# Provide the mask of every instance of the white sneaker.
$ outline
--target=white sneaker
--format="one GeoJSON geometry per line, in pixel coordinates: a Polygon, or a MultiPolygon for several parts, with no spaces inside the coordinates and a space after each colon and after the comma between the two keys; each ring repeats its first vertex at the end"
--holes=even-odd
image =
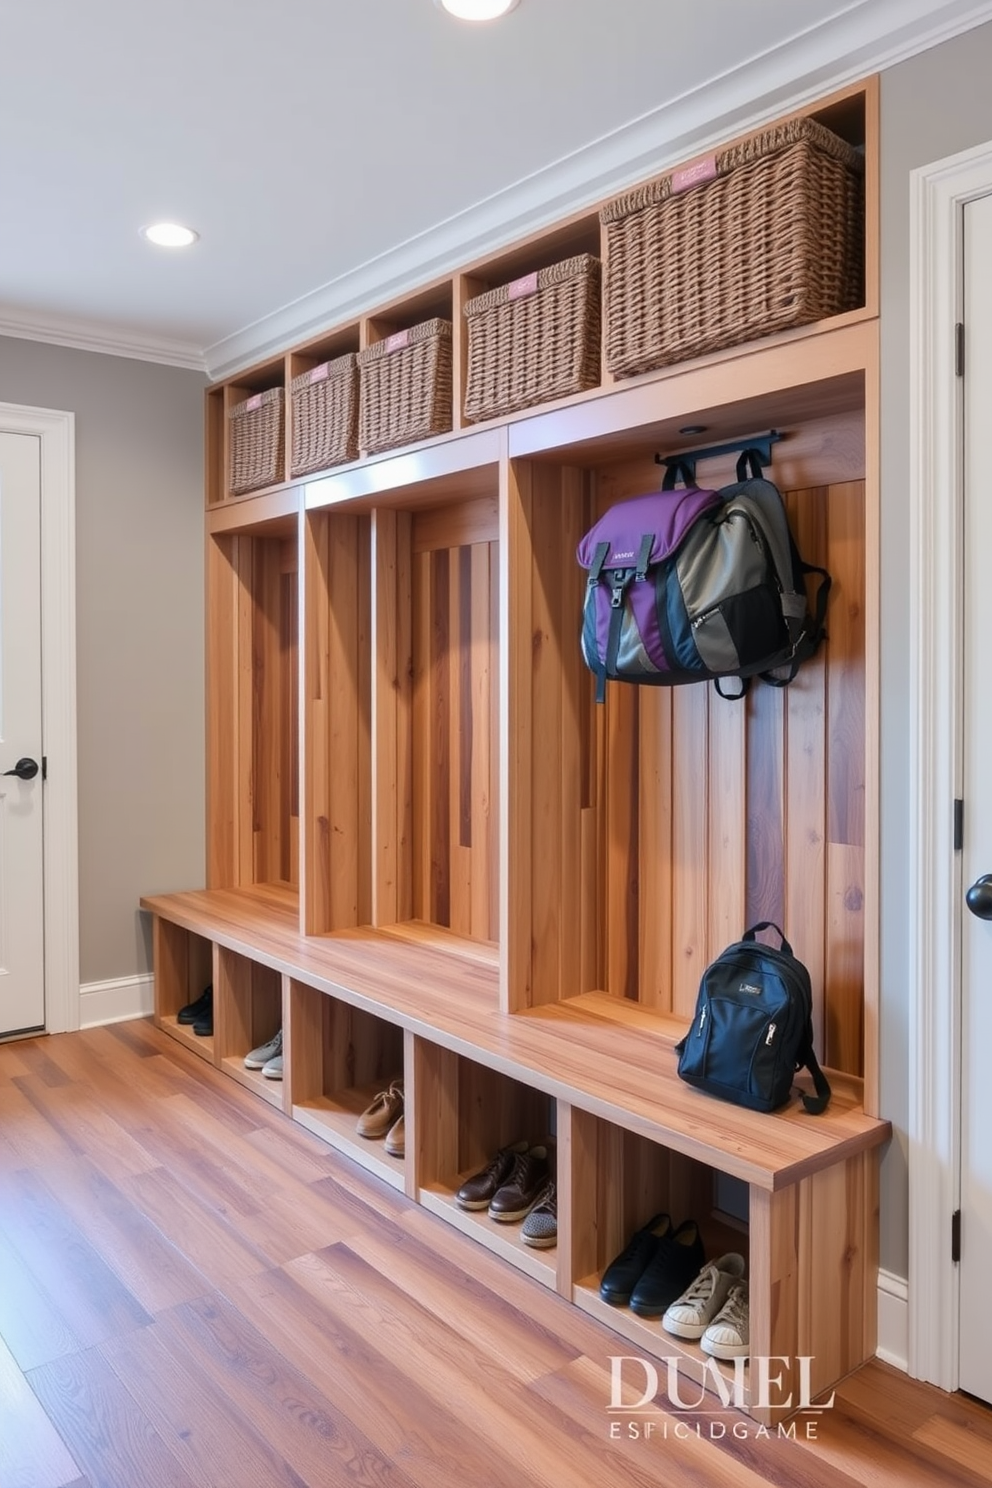
{"type": "Polygon", "coordinates": [[[244,1058],[244,1067],[251,1070],[262,1070],[268,1062],[282,1055],[283,1039],[281,1028],[269,1041],[249,1052],[244,1058]]]}
{"type": "Polygon", "coordinates": [[[747,1286],[745,1282],[736,1282],[732,1286],[723,1307],[704,1332],[700,1341],[701,1349],[715,1358],[728,1360],[749,1355],[749,1316],[747,1286]]]}
{"type": "Polygon", "coordinates": [[[703,1268],[697,1277],[681,1296],[669,1306],[662,1319],[662,1327],[672,1335],[688,1339],[699,1339],[722,1307],[733,1284],[743,1278],[745,1263],[741,1255],[732,1252],[703,1268]]]}

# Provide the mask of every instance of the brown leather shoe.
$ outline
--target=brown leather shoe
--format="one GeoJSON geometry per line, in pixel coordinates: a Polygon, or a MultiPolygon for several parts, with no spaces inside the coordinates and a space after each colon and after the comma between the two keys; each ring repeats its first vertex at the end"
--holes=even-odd
{"type": "Polygon", "coordinates": [[[513,1222],[525,1218],[545,1192],[550,1175],[550,1170],[547,1149],[543,1146],[536,1146],[517,1156],[508,1178],[493,1196],[488,1209],[489,1217],[500,1222],[513,1222]]]}
{"type": "Polygon", "coordinates": [[[405,1117],[402,1113],[399,1118],[389,1130],[385,1138],[384,1149],[388,1155],[402,1159],[405,1155],[405,1117]]]}
{"type": "Polygon", "coordinates": [[[357,1123],[357,1131],[360,1136],[371,1139],[384,1138],[403,1112],[403,1080],[394,1080],[387,1089],[377,1094],[374,1100],[359,1117],[357,1123]]]}
{"type": "Polygon", "coordinates": [[[486,1167],[465,1181],[454,1197],[461,1208],[468,1210],[478,1210],[487,1209],[497,1190],[508,1180],[517,1156],[526,1153],[528,1146],[527,1141],[520,1141],[513,1145],[500,1149],[490,1161],[486,1167]]]}

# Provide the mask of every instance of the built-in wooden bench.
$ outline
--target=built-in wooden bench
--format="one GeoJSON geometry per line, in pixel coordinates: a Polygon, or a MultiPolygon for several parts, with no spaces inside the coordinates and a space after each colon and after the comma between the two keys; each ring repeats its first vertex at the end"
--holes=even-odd
{"type": "Polygon", "coordinates": [[[295,892],[270,886],[259,890],[209,890],[145,897],[141,906],[154,917],[157,1023],[359,1162],[650,1352],[676,1352],[702,1377],[706,1362],[696,1345],[681,1342],[598,1297],[598,1276],[630,1231],[660,1207],[698,1216],[710,1253],[736,1248],[749,1256],[754,1354],[815,1355],[813,1381],[823,1388],[874,1346],[867,1300],[874,1281],[874,1235],[875,1165],[868,1156],[890,1133],[889,1123],[864,1115],[858,1081],[832,1073],[835,1091],[827,1114],[810,1118],[797,1102],[770,1117],[725,1104],[688,1087],[677,1078],[674,1045],[686,1024],[596,992],[518,1015],[499,1010],[496,954],[425,927],[347,931],[320,937],[302,936],[295,892]],[[464,1176],[522,1133],[557,1133],[560,1235],[557,1251],[530,1251],[515,1230],[458,1209],[453,1196],[464,1176]],[[402,1072],[406,1083],[407,1156],[399,1162],[357,1136],[354,1122],[377,1088],[402,1072]],[[242,1068],[243,1053],[281,1024],[285,1032],[285,1078],[280,1085],[242,1068]],[[201,1039],[175,1020],[179,1008],[197,997],[209,978],[215,988],[214,1036],[201,1039]],[[748,1184],[746,1220],[720,1214],[714,1202],[715,1174],[748,1184]],[[817,1298],[830,1294],[836,1316],[825,1332],[817,1298]],[[837,1357],[821,1358],[825,1336],[837,1357]]]}

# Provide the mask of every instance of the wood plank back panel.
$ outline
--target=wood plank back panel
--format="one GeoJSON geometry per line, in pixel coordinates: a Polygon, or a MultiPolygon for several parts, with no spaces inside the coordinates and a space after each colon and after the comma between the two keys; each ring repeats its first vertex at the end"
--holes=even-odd
{"type": "Polygon", "coordinates": [[[241,539],[242,545],[250,543],[251,636],[247,654],[242,656],[241,669],[246,689],[250,685],[252,808],[252,882],[298,882],[298,866],[294,847],[298,838],[293,822],[298,820],[297,603],[295,541],[264,538],[241,539]]]}
{"type": "Polygon", "coordinates": [[[482,499],[466,505],[415,513],[411,529],[409,757],[403,764],[409,778],[411,851],[402,903],[411,907],[392,920],[413,918],[446,928],[469,939],[494,944],[498,939],[498,683],[499,649],[498,535],[494,502],[482,499]]]}

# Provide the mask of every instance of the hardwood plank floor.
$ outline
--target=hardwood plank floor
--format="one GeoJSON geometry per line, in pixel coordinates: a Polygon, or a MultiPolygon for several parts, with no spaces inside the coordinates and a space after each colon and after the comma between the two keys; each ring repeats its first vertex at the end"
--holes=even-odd
{"type": "Polygon", "coordinates": [[[659,1411],[650,1418],[609,1414],[611,1355],[630,1352],[613,1333],[355,1166],[144,1021],[0,1046],[0,1488],[488,1488],[646,1488],[661,1481],[704,1488],[923,1488],[991,1488],[992,1411],[962,1397],[948,1397],[875,1362],[843,1383],[833,1408],[817,1416],[815,1440],[768,1435],[744,1417],[659,1411]]]}

